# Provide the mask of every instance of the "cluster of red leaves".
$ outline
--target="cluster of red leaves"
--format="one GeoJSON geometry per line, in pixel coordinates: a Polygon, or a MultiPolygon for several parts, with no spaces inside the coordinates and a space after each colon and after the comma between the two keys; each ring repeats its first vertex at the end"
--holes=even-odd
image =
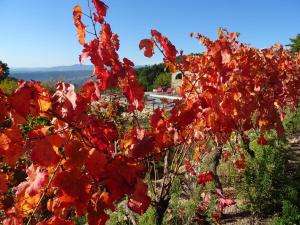
{"type": "MultiPolygon", "coordinates": [[[[204,103],[204,107],[199,117],[206,121],[203,128],[215,134],[217,141],[227,141],[231,133],[237,131],[244,132],[254,128],[264,132],[274,128],[280,136],[283,134],[282,122],[284,111],[286,107],[295,108],[298,102],[300,80],[299,73],[299,60],[293,58],[282,46],[276,45],[268,49],[255,49],[236,41],[236,34],[224,30],[219,32],[219,40],[212,41],[199,35],[198,38],[203,41],[208,50],[203,55],[186,57],[186,60],[179,66],[181,70],[192,72],[192,76],[185,76],[184,83],[182,89],[182,95],[194,101],[204,103]],[[194,93],[187,96],[185,95],[190,92],[194,93]],[[255,120],[252,119],[256,116],[255,120]]],[[[265,143],[261,137],[261,143],[265,143]]]]}
{"type": "Polygon", "coordinates": [[[127,99],[129,103],[129,110],[132,111],[137,109],[141,111],[144,107],[143,98],[144,97],[143,88],[138,84],[133,62],[126,58],[121,61],[119,58],[117,51],[119,50],[119,42],[118,35],[112,32],[110,25],[105,20],[106,13],[108,8],[101,0],[92,0],[96,10],[94,14],[94,23],[99,23],[101,30],[99,34],[95,33],[95,38],[86,44],[84,40],[85,34],[85,27],[80,20],[82,13],[80,6],[75,6],[73,15],[75,24],[79,38],[79,42],[83,45],[83,50],[80,56],[80,61],[81,63],[88,57],[95,67],[93,74],[97,80],[97,85],[100,90],[106,90],[110,88],[121,87],[124,95],[127,99]]]}
{"type": "MultiPolygon", "coordinates": [[[[214,193],[217,197],[217,202],[215,207],[213,211],[211,216],[213,221],[217,222],[218,224],[221,219],[222,213],[224,208],[236,204],[236,203],[233,199],[229,197],[224,195],[220,189],[216,189],[216,192],[214,193]]],[[[204,193],[202,194],[203,202],[199,205],[198,210],[198,215],[202,215],[203,218],[203,214],[207,209],[208,211],[208,205],[210,204],[211,200],[211,195],[208,193],[204,193]]],[[[201,218],[200,216],[199,220],[201,218]]]]}
{"type": "MultiPolygon", "coordinates": [[[[218,143],[228,141],[232,132],[237,132],[242,133],[254,129],[259,129],[262,133],[274,128],[281,136],[283,133],[282,120],[284,116],[284,110],[288,107],[294,109],[297,105],[300,92],[300,81],[299,72],[300,68],[299,57],[294,57],[280,45],[275,45],[268,49],[257,49],[241,43],[236,40],[238,33],[230,33],[225,30],[219,29],[219,39],[212,41],[198,33],[197,38],[207,49],[203,54],[197,55],[189,55],[185,57],[180,57],[180,61],[176,62],[173,60],[177,53],[172,46],[163,43],[169,43],[161,34],[156,31],[151,32],[152,38],[141,40],[140,48],[145,48],[145,55],[152,55],[153,51],[153,46],[158,43],[163,46],[162,50],[168,62],[172,62],[175,67],[184,74],[183,84],[180,90],[181,95],[183,98],[185,108],[179,107],[174,109],[171,116],[179,123],[183,121],[188,120],[186,124],[193,125],[196,134],[202,139],[206,136],[213,136],[218,143]]],[[[265,143],[262,135],[259,142],[264,145],[265,143]]]]}
{"type": "Polygon", "coordinates": [[[0,137],[1,168],[11,167],[16,169],[0,172],[0,192],[5,195],[1,198],[1,209],[6,214],[3,224],[10,224],[16,222],[21,225],[24,218],[31,218],[31,213],[44,217],[39,212],[53,215],[49,221],[39,224],[74,224],[66,219],[71,215],[87,215],[91,224],[104,224],[108,217],[105,211],[107,209],[114,210],[117,202],[123,199],[125,195],[129,196],[128,206],[137,213],[143,213],[150,203],[150,199],[147,195],[147,186],[143,183],[144,173],[144,166],[134,158],[126,154],[115,154],[115,144],[118,139],[118,130],[113,122],[104,120],[88,112],[92,102],[99,94],[98,86],[92,81],[88,81],[77,94],[73,85],[61,82],[57,84],[56,91],[52,96],[36,82],[21,82],[18,89],[14,91],[12,95],[8,96],[1,92],[0,98],[1,110],[1,130],[0,137]],[[51,125],[36,127],[25,134],[20,128],[26,124],[29,115],[34,116],[41,116],[51,121],[51,125]],[[18,167],[21,159],[27,166],[25,178],[18,178],[18,174],[24,174],[23,169],[18,167]],[[12,201],[7,201],[8,191],[14,194],[12,201]],[[41,198],[45,199],[48,204],[39,204],[41,198]]]}
{"type": "Polygon", "coordinates": [[[151,39],[144,39],[140,41],[139,47],[141,50],[144,49],[144,55],[147,57],[151,57],[154,53],[154,46],[156,45],[164,55],[164,61],[166,66],[170,71],[175,72],[176,66],[175,68],[177,50],[176,49],[174,45],[169,41],[167,37],[163,36],[161,33],[156,30],[152,29],[154,30],[151,30],[151,39]]]}
{"type": "MultiPolygon", "coordinates": [[[[223,209],[226,207],[228,207],[235,204],[235,201],[229,197],[224,195],[220,189],[216,189],[216,192],[214,193],[217,197],[217,203],[212,213],[212,219],[216,222],[218,223],[220,221],[223,209]]],[[[205,217],[204,213],[208,210],[212,199],[211,198],[211,194],[209,193],[204,192],[201,194],[202,200],[203,201],[199,204],[197,213],[198,221],[200,224],[205,222],[205,217]]]]}

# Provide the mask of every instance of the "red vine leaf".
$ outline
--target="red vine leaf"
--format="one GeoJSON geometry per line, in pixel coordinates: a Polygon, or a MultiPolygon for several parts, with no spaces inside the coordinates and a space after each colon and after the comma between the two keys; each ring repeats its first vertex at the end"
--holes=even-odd
{"type": "Polygon", "coordinates": [[[144,51],[144,55],[147,57],[152,57],[154,53],[153,46],[154,48],[154,44],[153,40],[147,39],[143,39],[142,41],[141,39],[139,46],[140,50],[145,49],[144,51]]]}
{"type": "Polygon", "coordinates": [[[135,212],[141,215],[142,214],[147,210],[151,202],[151,200],[149,196],[147,194],[147,186],[143,183],[138,181],[135,187],[135,190],[133,194],[132,198],[129,199],[128,203],[128,207],[135,212]]]}
{"type": "Polygon", "coordinates": [[[89,153],[87,148],[85,148],[82,142],[77,140],[72,140],[66,144],[64,148],[64,152],[66,157],[66,161],[64,164],[65,167],[70,168],[74,167],[75,168],[80,168],[83,166],[87,159],[89,153]]]}
{"type": "Polygon", "coordinates": [[[204,186],[206,183],[212,181],[214,179],[214,175],[212,171],[208,171],[204,172],[200,174],[199,173],[198,179],[198,183],[204,186]]]}
{"type": "Polygon", "coordinates": [[[257,141],[258,144],[261,145],[266,145],[267,144],[267,140],[265,139],[264,135],[260,135],[257,141]]]}
{"type": "Polygon", "coordinates": [[[58,187],[60,191],[56,194],[59,198],[60,203],[60,207],[66,207],[75,206],[77,215],[83,215],[86,211],[89,198],[89,193],[91,185],[89,179],[86,175],[81,174],[79,170],[74,169],[69,171],[63,171],[57,174],[53,182],[53,186],[58,187]]]}
{"type": "MultiPolygon", "coordinates": [[[[55,152],[54,146],[51,140],[55,140],[55,142],[53,143],[57,143],[57,139],[56,140],[53,137],[51,138],[46,137],[46,130],[42,128],[38,128],[32,131],[31,131],[29,135],[27,136],[32,140],[31,143],[32,148],[31,157],[32,161],[38,164],[38,165],[47,167],[56,165],[58,163],[60,159],[59,155],[55,152]]],[[[58,140],[60,140],[59,136],[58,140]]]]}
{"type": "Polygon", "coordinates": [[[190,162],[191,161],[185,160],[184,162],[186,170],[187,170],[187,172],[191,173],[191,174],[196,176],[196,173],[193,167],[190,162]]]}
{"type": "Polygon", "coordinates": [[[246,163],[245,159],[238,159],[240,160],[235,160],[233,161],[236,168],[239,172],[244,169],[245,169],[246,165],[246,163]]]}
{"type": "Polygon", "coordinates": [[[103,1],[99,0],[93,0],[93,3],[96,9],[97,13],[94,14],[94,17],[95,21],[100,22],[98,23],[102,23],[104,22],[104,18],[106,15],[108,7],[103,1]]]}
{"type": "Polygon", "coordinates": [[[165,57],[165,62],[167,62],[169,61],[174,64],[176,63],[176,55],[178,51],[177,51],[175,47],[168,39],[168,38],[162,35],[161,34],[161,33],[156,30],[151,30],[151,34],[154,39],[162,46],[162,49],[164,53],[165,57]]]}
{"type": "Polygon", "coordinates": [[[77,98],[77,94],[75,92],[75,88],[73,84],[71,84],[63,82],[58,82],[56,85],[56,91],[52,97],[52,102],[54,103],[55,107],[59,114],[63,117],[71,117],[73,114],[77,106],[77,101],[76,103],[77,98]]]}
{"type": "Polygon", "coordinates": [[[99,99],[100,93],[98,88],[96,84],[93,80],[90,79],[81,87],[80,92],[82,96],[86,99],[92,100],[95,101],[99,99]]]}
{"type": "Polygon", "coordinates": [[[96,178],[98,181],[100,177],[103,173],[104,173],[107,162],[107,160],[103,152],[101,152],[95,149],[92,149],[90,152],[86,165],[87,165],[87,169],[89,172],[89,174],[96,178]]]}
{"type": "Polygon", "coordinates": [[[39,113],[45,112],[49,109],[51,108],[50,96],[48,92],[43,88],[41,86],[39,82],[34,82],[20,81],[19,87],[15,90],[11,96],[9,96],[9,100],[14,110],[25,119],[30,112],[33,115],[39,115],[39,113]]]}
{"type": "Polygon", "coordinates": [[[15,165],[18,160],[22,155],[24,152],[23,146],[24,142],[23,143],[22,135],[18,127],[16,126],[12,126],[11,128],[7,129],[6,129],[4,133],[0,133],[0,153],[3,158],[3,161],[13,166],[15,165]]]}

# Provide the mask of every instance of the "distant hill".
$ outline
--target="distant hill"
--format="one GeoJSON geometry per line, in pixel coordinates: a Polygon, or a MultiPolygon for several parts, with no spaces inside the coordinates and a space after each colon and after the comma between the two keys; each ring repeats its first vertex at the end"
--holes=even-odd
{"type": "Polygon", "coordinates": [[[47,67],[43,67],[21,68],[11,68],[10,71],[12,74],[22,72],[22,73],[29,72],[48,72],[53,71],[57,72],[64,71],[89,71],[93,70],[93,66],[91,65],[87,65],[73,64],[75,65],[67,66],[63,66],[47,67]]]}
{"type": "Polygon", "coordinates": [[[73,83],[77,85],[80,85],[84,83],[91,75],[93,70],[93,66],[89,65],[83,65],[75,64],[77,65],[67,66],[46,67],[34,68],[11,68],[10,71],[10,76],[19,79],[25,80],[48,81],[52,81],[54,82],[60,80],[73,83]]]}
{"type": "MultiPolygon", "coordinates": [[[[60,80],[72,83],[76,85],[81,85],[88,79],[89,79],[93,71],[93,65],[86,65],[74,64],[76,65],[66,66],[47,67],[25,68],[10,68],[10,76],[19,79],[26,80],[31,81],[29,80],[44,81],[52,81],[54,82],[60,80]]],[[[142,66],[136,66],[136,68],[140,68],[142,66]]]]}

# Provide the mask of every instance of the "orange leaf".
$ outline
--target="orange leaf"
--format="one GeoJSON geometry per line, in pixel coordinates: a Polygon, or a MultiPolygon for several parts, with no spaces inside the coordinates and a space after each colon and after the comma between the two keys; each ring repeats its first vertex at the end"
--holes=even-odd
{"type": "Polygon", "coordinates": [[[0,153],[3,157],[3,161],[9,164],[14,166],[18,160],[24,152],[24,150],[22,147],[23,142],[20,130],[17,126],[14,126],[10,128],[5,130],[5,133],[0,133],[0,153]]]}
{"type": "Polygon", "coordinates": [[[30,196],[27,191],[28,185],[30,185],[26,182],[25,184],[24,182],[19,185],[18,184],[16,195],[16,202],[15,207],[19,210],[18,215],[21,215],[26,216],[31,214],[38,202],[40,198],[41,194],[37,194],[33,196],[30,196]]]}
{"type": "Polygon", "coordinates": [[[9,100],[14,110],[20,115],[25,118],[30,113],[34,115],[38,115],[38,113],[44,112],[51,108],[50,96],[48,92],[43,88],[41,86],[39,82],[33,82],[21,81],[18,88],[15,90],[11,96],[9,96],[9,100]]]}
{"type": "Polygon", "coordinates": [[[81,19],[82,15],[82,11],[81,7],[77,5],[77,6],[74,7],[73,12],[73,16],[74,24],[77,29],[77,34],[80,44],[83,45],[85,44],[85,26],[82,22],[81,19]]]}

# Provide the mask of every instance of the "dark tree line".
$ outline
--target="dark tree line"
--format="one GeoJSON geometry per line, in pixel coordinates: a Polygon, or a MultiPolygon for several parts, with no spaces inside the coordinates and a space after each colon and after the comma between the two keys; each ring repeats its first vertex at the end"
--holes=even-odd
{"type": "Polygon", "coordinates": [[[0,60],[0,66],[2,73],[1,78],[0,76],[0,80],[3,80],[7,78],[9,74],[9,68],[6,63],[5,63],[0,60]]]}
{"type": "Polygon", "coordinates": [[[291,43],[291,44],[286,45],[289,46],[292,53],[295,53],[300,52],[300,34],[296,34],[298,35],[294,38],[292,38],[290,39],[291,43]]]}

